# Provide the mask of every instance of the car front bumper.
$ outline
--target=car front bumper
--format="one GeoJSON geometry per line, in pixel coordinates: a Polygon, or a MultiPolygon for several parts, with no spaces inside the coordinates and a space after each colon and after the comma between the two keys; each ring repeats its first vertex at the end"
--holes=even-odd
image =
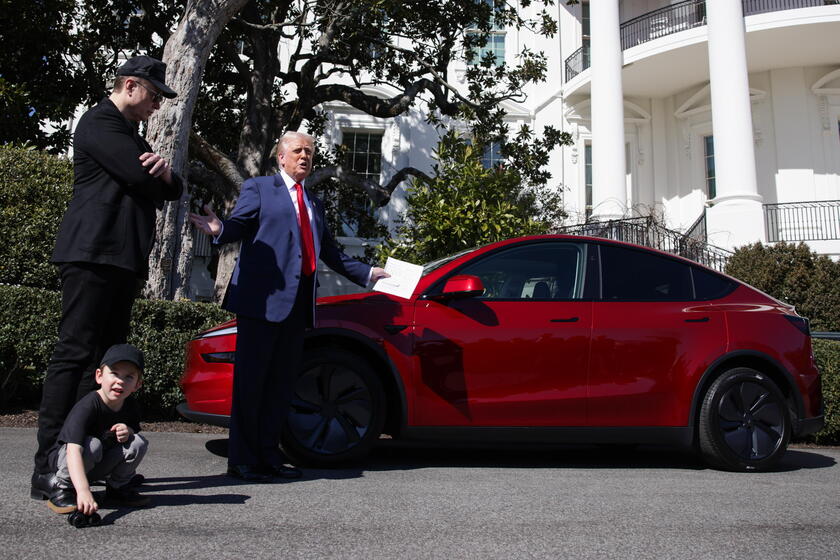
{"type": "Polygon", "coordinates": [[[797,437],[805,436],[819,432],[825,426],[825,418],[823,414],[815,417],[799,419],[796,424],[794,431],[794,435],[797,437]]]}
{"type": "Polygon", "coordinates": [[[191,410],[186,402],[177,405],[176,409],[179,414],[187,419],[195,422],[207,424],[224,427],[229,427],[230,419],[229,415],[223,415],[207,413],[191,410]]]}

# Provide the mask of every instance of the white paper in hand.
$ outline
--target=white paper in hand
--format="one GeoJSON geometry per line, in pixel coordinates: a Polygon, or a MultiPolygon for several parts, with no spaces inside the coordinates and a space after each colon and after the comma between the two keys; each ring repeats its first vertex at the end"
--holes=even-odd
{"type": "Polygon", "coordinates": [[[373,290],[391,294],[405,299],[409,299],[413,293],[422,275],[423,267],[419,265],[414,264],[389,257],[387,260],[384,268],[386,272],[390,274],[390,277],[379,279],[373,287],[373,290]]]}

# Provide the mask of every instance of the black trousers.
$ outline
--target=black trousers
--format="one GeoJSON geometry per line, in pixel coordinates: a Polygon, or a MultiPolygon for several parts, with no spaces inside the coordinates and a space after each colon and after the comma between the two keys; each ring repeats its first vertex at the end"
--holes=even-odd
{"type": "Polygon", "coordinates": [[[35,456],[35,471],[49,472],[48,453],[56,441],[65,419],[70,410],[79,399],[97,387],[94,374],[104,353],[111,345],[126,342],[132,305],[138,290],[138,276],[132,271],[111,266],[86,263],[65,263],[60,266],[62,289],[62,313],[57,341],[44,380],[38,424],[38,449],[35,456]]]}
{"type": "Polygon", "coordinates": [[[228,463],[232,465],[266,466],[283,464],[286,460],[279,447],[281,436],[294,394],[294,386],[302,365],[305,328],[312,323],[312,309],[313,287],[311,281],[302,281],[292,310],[287,318],[279,323],[237,315],[237,338],[234,371],[232,405],[229,436],[228,463]]]}

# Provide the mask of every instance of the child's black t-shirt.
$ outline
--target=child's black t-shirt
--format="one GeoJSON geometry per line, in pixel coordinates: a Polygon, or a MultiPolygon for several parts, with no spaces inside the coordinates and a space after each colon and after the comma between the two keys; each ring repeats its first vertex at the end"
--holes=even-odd
{"type": "Polygon", "coordinates": [[[134,398],[128,397],[119,411],[113,411],[102,400],[97,391],[93,391],[77,402],[71,410],[64,423],[56,443],[50,451],[50,462],[54,471],[57,467],[57,461],[58,451],[63,444],[70,443],[84,445],[85,438],[89,436],[101,439],[105,450],[117,443],[115,433],[110,431],[111,426],[120,423],[124,423],[136,433],[140,431],[140,415],[139,408],[134,398]]]}

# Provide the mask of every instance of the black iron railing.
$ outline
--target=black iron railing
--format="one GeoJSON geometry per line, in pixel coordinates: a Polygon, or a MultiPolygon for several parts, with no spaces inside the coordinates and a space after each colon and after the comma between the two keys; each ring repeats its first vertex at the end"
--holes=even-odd
{"type": "Polygon", "coordinates": [[[567,58],[565,62],[565,78],[567,82],[577,75],[590,66],[590,52],[589,45],[587,44],[580,48],[567,58]]]}
{"type": "Polygon", "coordinates": [[[706,243],[708,239],[707,235],[706,218],[705,208],[698,218],[686,231],[684,235],[690,238],[701,242],[706,243]]]}
{"type": "Polygon", "coordinates": [[[768,242],[793,241],[840,240],[840,199],[831,201],[800,202],[792,203],[764,204],[764,209],[766,233],[768,242]]]}
{"type": "Polygon", "coordinates": [[[193,230],[193,255],[197,257],[208,257],[212,255],[212,240],[210,236],[195,228],[193,230]]]}
{"type": "MultiPolygon", "coordinates": [[[[685,0],[644,14],[623,23],[620,27],[621,45],[624,50],[649,41],[696,27],[706,25],[706,0],[685,0]]],[[[840,0],[742,0],[743,14],[747,16],[776,11],[840,4],[840,0]]],[[[566,58],[566,82],[590,67],[589,46],[587,45],[566,58]]]]}
{"type": "Polygon", "coordinates": [[[622,50],[627,49],[654,39],[683,31],[706,24],[706,11],[705,0],[688,0],[658,9],[629,20],[621,25],[620,31],[622,50]]]}
{"type": "Polygon", "coordinates": [[[633,243],[654,248],[682,256],[718,270],[722,272],[731,253],[723,249],[664,227],[651,217],[640,217],[581,224],[560,228],[559,233],[605,238],[633,243]]]}

